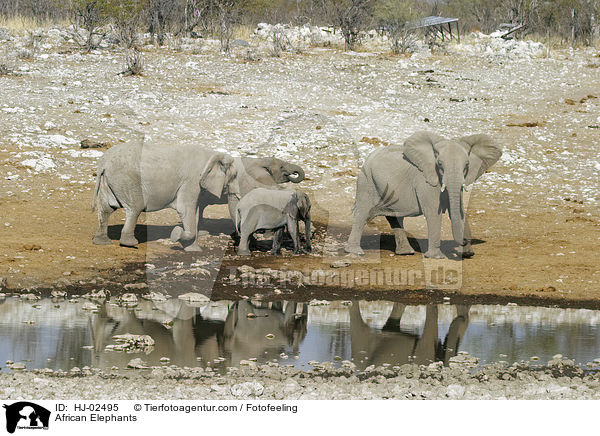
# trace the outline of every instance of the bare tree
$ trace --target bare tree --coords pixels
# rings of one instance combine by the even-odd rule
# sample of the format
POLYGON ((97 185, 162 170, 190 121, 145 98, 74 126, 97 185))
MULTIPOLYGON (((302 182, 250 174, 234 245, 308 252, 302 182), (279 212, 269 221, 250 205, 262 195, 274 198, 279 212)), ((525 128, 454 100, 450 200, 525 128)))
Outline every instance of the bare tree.
POLYGON ((103 38, 107 34, 100 29, 107 24, 109 17, 109 0, 74 0, 72 4, 74 20, 73 24, 74 30, 73 36, 76 41, 85 48, 88 52, 98 47, 103 38), (83 35, 79 32, 81 27, 86 33, 83 35))
POLYGON ((219 34, 221 50, 226 52, 229 51, 231 39, 233 35, 233 25, 238 22, 241 8, 241 0, 215 0, 216 7, 219 26, 219 34))
POLYGON ((124 0, 120 1, 112 1, 110 9, 110 14, 113 19, 117 32, 120 44, 127 48, 131 48, 137 45, 137 33, 142 21, 144 2, 143 0, 124 0))
POLYGON ((353 50, 359 41, 359 34, 372 20, 372 16, 375 0, 320 0, 326 15, 336 27, 339 27, 344 38, 346 50, 353 50))
POLYGON ((414 0, 382 0, 377 5, 375 11, 375 18, 388 34, 391 42, 392 50, 395 54, 404 53, 408 52, 414 43, 415 39, 414 31, 410 26, 411 21, 415 20, 419 15, 416 10, 414 0))

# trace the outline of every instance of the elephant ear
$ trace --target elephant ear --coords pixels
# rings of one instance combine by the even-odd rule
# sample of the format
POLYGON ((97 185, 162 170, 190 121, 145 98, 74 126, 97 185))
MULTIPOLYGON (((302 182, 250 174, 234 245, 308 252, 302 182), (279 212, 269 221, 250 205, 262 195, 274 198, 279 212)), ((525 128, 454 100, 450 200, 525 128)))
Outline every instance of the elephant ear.
POLYGON ((432 186, 439 186, 439 180, 436 168, 436 155, 435 144, 445 140, 443 137, 432 132, 424 131, 417 132, 407 138, 404 144, 404 156, 422 172, 428 184, 432 186))
POLYGON ((217 153, 210 159, 203 170, 200 181, 201 187, 217 197, 221 198, 227 177, 227 173, 232 166, 233 160, 231 157, 223 153, 217 153))
POLYGON ((467 146, 469 153, 469 167, 468 172, 465 178, 465 184, 469 185, 473 183, 493 165, 497 162, 502 154, 501 146, 494 141, 490 136, 483 134, 478 134, 460 138, 459 141, 467 146))

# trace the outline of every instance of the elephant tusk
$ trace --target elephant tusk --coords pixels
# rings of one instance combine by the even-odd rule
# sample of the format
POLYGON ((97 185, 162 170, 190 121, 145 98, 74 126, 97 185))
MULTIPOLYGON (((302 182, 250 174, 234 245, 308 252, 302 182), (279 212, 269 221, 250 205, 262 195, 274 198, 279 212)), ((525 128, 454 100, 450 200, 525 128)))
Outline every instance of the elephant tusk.
POLYGON ((441 188, 441 192, 444 192, 446 188, 446 185, 444 184, 442 184, 441 188))

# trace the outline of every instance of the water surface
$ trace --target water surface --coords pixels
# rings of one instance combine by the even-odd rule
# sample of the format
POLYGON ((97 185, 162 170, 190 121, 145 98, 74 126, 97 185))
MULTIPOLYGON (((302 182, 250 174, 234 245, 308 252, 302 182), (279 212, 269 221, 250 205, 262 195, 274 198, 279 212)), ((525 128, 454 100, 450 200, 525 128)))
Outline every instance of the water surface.
POLYGON ((125 368, 131 359, 139 357, 149 365, 208 366, 218 369, 238 365, 243 360, 256 360, 259 364, 271 361, 308 370, 312 361, 330 361, 340 365, 342 360, 352 360, 360 370, 371 365, 442 362, 446 363, 459 352, 467 352, 480 360, 480 364, 504 361, 511 363, 536 357, 544 364, 557 353, 583 364, 600 357, 600 311, 573 309, 487 305, 429 305, 411 306, 386 301, 334 302, 324 305, 285 301, 270 303, 246 300, 189 304, 175 298, 162 303, 141 300, 133 309, 120 306, 113 301, 95 302, 98 311, 85 310, 90 301, 83 299, 73 302, 45 299, 35 302, 23 301, 17 298, 0 299, 0 365, 9 360, 24 362, 28 368, 46 368, 68 370, 74 367, 125 368), (152 336, 155 345, 137 353, 118 352, 111 349, 116 343, 113 336, 127 333, 152 336))

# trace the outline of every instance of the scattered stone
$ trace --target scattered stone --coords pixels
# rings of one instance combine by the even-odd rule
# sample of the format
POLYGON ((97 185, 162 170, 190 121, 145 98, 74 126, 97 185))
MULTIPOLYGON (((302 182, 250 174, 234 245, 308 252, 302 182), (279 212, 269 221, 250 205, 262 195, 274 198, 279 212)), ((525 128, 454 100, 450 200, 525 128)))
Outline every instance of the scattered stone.
POLYGON ((452 399, 458 399, 463 397, 465 393, 466 390, 464 386, 456 384, 452 384, 447 387, 446 392, 446 396, 452 399))
POLYGON ((155 343, 154 339, 148 335, 138 335, 127 333, 128 334, 117 335, 113 336, 113 340, 119 344, 111 348, 116 351, 139 352, 144 352, 147 354, 152 351, 155 343))
POLYGON ((6 366, 12 370, 24 370, 26 369, 26 365, 24 363, 20 362, 16 362, 6 366))
POLYGON ((82 306, 82 310, 97 311, 99 310, 99 306, 91 302, 84 302, 82 306))
POLYGON ((52 290, 51 293, 51 297, 54 298, 65 298, 67 295, 68 294, 64 291, 58 290, 52 290))
POLYGON ((124 289, 144 289, 148 287, 148 284, 144 282, 139 282, 141 283, 129 283, 124 285, 124 289))
POLYGON ((231 387, 231 394, 235 397, 242 398, 253 397, 257 397, 262 395, 264 391, 264 386, 258 382, 254 381, 255 382, 247 382, 236 384, 231 387))
POLYGON ((459 355, 449 358, 449 367, 458 367, 462 366, 467 367, 474 367, 478 365, 479 359, 473 356, 466 354, 457 354, 459 355))
POLYGON ((170 295, 152 291, 148 294, 143 295, 142 298, 152 301, 157 302, 164 302, 171 297, 170 295))
POLYGON ((100 289, 102 290, 95 290, 82 296, 84 298, 86 298, 94 300, 105 300, 108 296, 108 292, 104 289, 100 289))
POLYGON ((138 299, 136 295, 131 293, 127 293, 122 295, 117 300, 120 305, 129 307, 138 305, 138 299))
POLYGON ((21 294, 20 297, 22 300, 31 301, 37 301, 41 299, 42 298, 38 295, 31 293, 27 293, 25 294, 21 294))
POLYGON ((351 262, 344 260, 339 260, 332 262, 330 265, 331 268, 342 268, 347 267, 351 265, 351 262))
POLYGON ((137 369, 143 369, 148 368, 147 363, 140 358, 134 358, 129 361, 127 365, 128 368, 137 369))
POLYGON ((83 149, 105 148, 109 148, 111 147, 111 143, 107 142, 95 142, 89 139, 85 139, 80 142, 80 147, 83 149))
POLYGON ((323 306, 332 304, 329 302, 331 301, 324 300, 320 300, 314 299, 309 302, 310 307, 311 306, 323 306))

